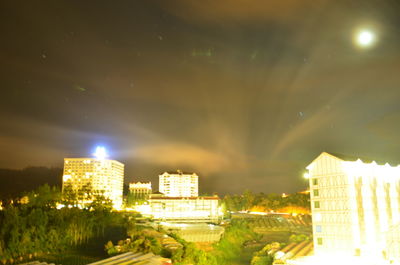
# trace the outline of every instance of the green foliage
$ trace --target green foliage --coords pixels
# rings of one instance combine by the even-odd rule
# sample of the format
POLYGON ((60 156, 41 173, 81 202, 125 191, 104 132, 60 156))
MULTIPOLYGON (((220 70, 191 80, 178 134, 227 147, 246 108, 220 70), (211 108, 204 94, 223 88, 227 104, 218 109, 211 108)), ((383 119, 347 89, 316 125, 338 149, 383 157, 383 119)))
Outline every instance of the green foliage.
POLYGON ((119 253, 118 251, 118 247, 117 249, 112 242, 113 241, 108 241, 106 245, 105 246, 105 251, 106 251, 108 255, 111 255, 109 256, 115 255, 119 253))
POLYGON ((133 221, 128 221, 127 232, 129 237, 125 240, 119 240, 117 245, 114 245, 110 240, 105 246, 105 250, 109 255, 113 255, 130 251, 133 252, 141 252, 146 253, 151 252, 155 254, 159 254, 164 253, 170 256, 170 253, 163 252, 163 249, 160 242, 156 237, 161 235, 152 228, 148 228, 136 226, 133 221))
POLYGON ((269 254, 272 252, 270 251, 276 251, 280 249, 284 244, 277 242, 272 242, 272 243, 265 245, 263 249, 261 251, 262 253, 269 254))
POLYGON ((306 209, 310 209, 310 204, 309 195, 300 193, 291 194, 288 196, 283 197, 278 194, 263 194, 265 193, 253 194, 251 191, 247 190, 241 195, 226 195, 223 200, 224 205, 225 203, 227 211, 236 211, 249 210, 255 207, 258 208, 268 210, 275 210, 290 206, 301 207, 306 209))
POLYGON ((184 240, 175 234, 170 235, 181 244, 184 248, 178 248, 173 252, 171 257, 173 264, 178 265, 192 264, 201 265, 218 265, 216 257, 212 253, 208 253, 204 251, 197 248, 194 243, 188 242, 184 240))
MULTIPOLYGON (((104 205, 95 201, 90 209, 82 210, 75 207, 67 207, 57 210, 56 206, 61 197, 60 191, 45 185, 28 194, 29 202, 25 204, 15 205, 11 205, 0 211, 0 260, 10 263, 18 258, 26 258, 47 253, 59 253, 73 246, 79 245, 86 242, 95 236, 101 235, 107 227, 120 222, 121 217, 117 214, 110 211, 111 210, 106 203, 104 205)), ((104 198, 98 198, 103 202, 104 198)))
POLYGON ((257 252, 255 252, 251 261, 251 265, 269 265, 273 264, 274 260, 274 253, 281 249, 283 245, 281 243, 277 242, 272 242, 272 243, 265 245, 263 249, 257 252))
POLYGON ((238 220, 234 220, 231 224, 225 231, 225 233, 220 241, 214 245, 214 253, 217 260, 217 264, 221 265, 226 264, 231 264, 232 261, 237 260, 241 256, 243 248, 245 243, 249 241, 253 241, 259 239, 259 235, 258 235, 251 230, 246 221, 238 220))
POLYGON ((266 256, 254 256, 251 261, 251 265, 271 265, 273 262, 273 257, 272 257, 268 255, 266 256))
POLYGON ((81 189, 76 190, 72 188, 71 184, 66 183, 63 188, 62 197, 62 204, 66 206, 79 207, 91 210, 102 210, 111 211, 112 207, 112 201, 104 196, 104 191, 100 190, 94 190, 91 184, 84 185, 81 189), (88 202, 82 205, 82 202, 86 202, 84 201, 88 202))
POLYGON ((41 186, 36 190, 31 192, 27 194, 28 200, 28 205, 32 207, 45 208, 54 208, 61 198, 61 194, 59 190, 55 187, 51 187, 47 184, 41 186))
POLYGON ((294 234, 290 236, 289 241, 290 242, 300 243, 301 242, 307 240, 311 239, 310 238, 309 236, 302 234, 294 234))

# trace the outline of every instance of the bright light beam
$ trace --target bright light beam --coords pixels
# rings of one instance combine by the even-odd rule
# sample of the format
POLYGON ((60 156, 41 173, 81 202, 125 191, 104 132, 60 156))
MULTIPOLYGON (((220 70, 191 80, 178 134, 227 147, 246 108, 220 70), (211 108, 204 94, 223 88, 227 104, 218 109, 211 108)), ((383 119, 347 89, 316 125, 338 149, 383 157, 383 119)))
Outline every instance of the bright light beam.
POLYGON ((95 148, 97 149, 96 150, 94 154, 93 155, 98 159, 104 159, 108 156, 105 148, 100 146, 99 146, 95 148))

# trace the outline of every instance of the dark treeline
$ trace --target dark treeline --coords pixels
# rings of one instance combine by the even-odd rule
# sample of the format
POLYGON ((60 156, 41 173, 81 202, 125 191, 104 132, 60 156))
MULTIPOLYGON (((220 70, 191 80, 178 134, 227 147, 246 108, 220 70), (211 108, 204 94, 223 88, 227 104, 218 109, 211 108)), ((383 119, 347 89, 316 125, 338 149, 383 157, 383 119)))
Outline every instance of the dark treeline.
POLYGON ((28 167, 23 169, 18 170, 14 169, 0 169, 0 178, 1 182, 0 189, 0 200, 14 199, 14 198, 18 197, 21 193, 31 191, 38 188, 40 186, 46 184, 53 186, 61 187, 62 175, 62 168, 32 167, 28 167))
POLYGON ((121 215, 111 212, 111 205, 101 203, 105 198, 97 197, 87 209, 80 209, 76 207, 65 207, 61 209, 57 210, 57 203, 64 200, 59 189, 55 187, 51 188, 46 184, 34 191, 27 194, 24 204, 14 203, 5 207, 0 213, 0 262, 5 264, 28 259, 48 253, 59 253, 75 246, 85 243, 92 238, 96 237, 104 233, 105 229, 123 223, 121 215))
POLYGON ((300 212, 304 213, 310 210, 310 201, 309 194, 305 193, 298 193, 286 195, 257 193, 253 193, 247 190, 243 194, 237 195, 226 195, 223 200, 224 205, 228 211, 275 211, 300 212))

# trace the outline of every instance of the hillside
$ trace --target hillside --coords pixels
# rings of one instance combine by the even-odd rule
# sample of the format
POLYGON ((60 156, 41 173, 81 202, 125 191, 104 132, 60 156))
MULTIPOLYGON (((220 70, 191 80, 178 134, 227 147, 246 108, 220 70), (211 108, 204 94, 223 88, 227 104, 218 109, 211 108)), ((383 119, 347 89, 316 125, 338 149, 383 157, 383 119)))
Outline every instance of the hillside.
POLYGON ((28 167, 20 170, 12 169, 0 169, 0 179, 1 183, 0 188, 0 199, 6 199, 13 198, 20 195, 22 192, 31 191, 35 189, 39 186, 47 183, 48 185, 53 186, 57 186, 61 187, 62 168, 32 167, 28 167))

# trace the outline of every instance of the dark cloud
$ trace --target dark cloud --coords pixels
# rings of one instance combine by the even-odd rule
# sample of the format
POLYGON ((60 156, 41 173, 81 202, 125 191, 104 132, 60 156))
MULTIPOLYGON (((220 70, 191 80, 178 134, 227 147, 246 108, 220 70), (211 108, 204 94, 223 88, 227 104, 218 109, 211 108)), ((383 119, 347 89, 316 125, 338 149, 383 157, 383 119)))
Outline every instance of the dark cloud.
POLYGON ((174 0, 167 3, 160 1, 160 3, 165 9, 174 14, 187 20, 194 21, 201 23, 208 23, 223 22, 227 23, 238 22, 254 22, 280 20, 281 21, 296 20, 316 11, 324 8, 328 2, 324 0, 314 0, 298 1, 294 0, 276 1, 252 0, 221 0, 217 1, 207 0, 203 1, 189 0, 174 0))

